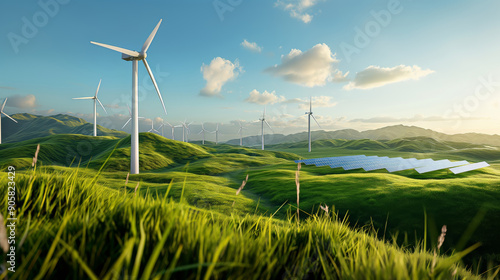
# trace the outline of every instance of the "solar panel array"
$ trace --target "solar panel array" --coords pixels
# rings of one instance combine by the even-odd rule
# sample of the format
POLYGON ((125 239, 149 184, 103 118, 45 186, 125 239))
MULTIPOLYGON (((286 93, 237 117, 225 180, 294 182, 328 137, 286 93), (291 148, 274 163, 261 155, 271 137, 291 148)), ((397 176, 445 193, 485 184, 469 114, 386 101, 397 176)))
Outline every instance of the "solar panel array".
POLYGON ((325 166, 329 166, 332 168, 339 168, 341 167, 346 170, 362 169, 366 171, 385 169, 389 172, 393 172, 405 170, 414 169, 420 174, 449 168, 454 174, 465 172, 489 166, 489 164, 485 162, 475 163, 471 164, 466 161, 456 161, 452 162, 448 160, 441 160, 435 161, 432 159, 420 159, 412 158, 406 159, 399 157, 395 158, 372 156, 356 155, 354 156, 346 156, 322 158, 299 160, 295 160, 296 163, 303 163, 307 165, 325 166))

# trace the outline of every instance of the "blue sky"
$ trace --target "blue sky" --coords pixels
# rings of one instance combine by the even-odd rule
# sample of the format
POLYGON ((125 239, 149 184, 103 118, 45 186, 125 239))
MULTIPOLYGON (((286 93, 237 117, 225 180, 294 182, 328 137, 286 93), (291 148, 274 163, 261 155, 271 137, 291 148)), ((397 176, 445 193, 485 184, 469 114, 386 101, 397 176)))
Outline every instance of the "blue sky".
MULTIPOLYGON (((144 67, 139 67, 140 95, 140 115, 149 119, 161 118, 176 124, 186 119, 198 125, 206 121, 208 130, 213 130, 216 122, 222 123, 223 138, 236 138, 236 121, 241 121, 249 128, 245 133, 258 134, 257 121, 266 103, 268 121, 277 133, 292 133, 306 130, 305 102, 312 96, 314 113, 324 129, 330 130, 348 128, 363 130, 398 124, 415 125, 448 133, 476 132, 500 134, 500 65, 498 29, 500 25, 499 1, 394 1, 275 0, 271 1, 229 0, 185 1, 107 1, 44 0, 40 1, 9 1, 3 5, 0 27, 3 35, 0 46, 4 54, 0 70, 0 98, 10 97, 5 111, 10 114, 25 112, 44 115, 67 113, 92 121, 92 105, 90 101, 72 100, 73 97, 91 96, 102 78, 99 98, 107 107, 108 115, 99 110, 98 123, 118 130, 128 118, 127 104, 131 97, 131 63, 121 60, 121 54, 90 44, 91 40, 138 51, 159 20, 164 19, 148 53, 148 61, 158 82, 168 113, 164 113, 144 67), (33 24, 37 31, 24 27, 33 24)), ((149 130, 148 120, 144 120, 140 130, 149 130)))

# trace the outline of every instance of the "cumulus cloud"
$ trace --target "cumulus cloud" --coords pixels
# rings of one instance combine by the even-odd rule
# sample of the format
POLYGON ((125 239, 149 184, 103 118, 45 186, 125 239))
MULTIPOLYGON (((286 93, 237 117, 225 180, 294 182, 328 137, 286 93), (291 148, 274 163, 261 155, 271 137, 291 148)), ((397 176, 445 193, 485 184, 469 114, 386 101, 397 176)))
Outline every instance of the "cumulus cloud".
POLYGON ((297 49, 292 49, 289 54, 282 56, 281 60, 281 64, 265 69, 265 72, 281 77, 285 80, 294 83, 309 87, 324 85, 327 81, 336 82, 342 82, 346 80, 348 73, 344 74, 334 66, 339 62, 326 44, 317 44, 312 48, 304 52, 297 49))
POLYGON ((38 107, 35 96, 31 94, 23 96, 19 95, 13 95, 9 97, 8 96, 8 101, 6 105, 8 107, 12 107, 22 109, 26 109, 38 107))
POLYGON ((258 46, 256 42, 248 42, 245 38, 244 40, 241 44, 244 48, 251 51, 260 53, 262 51, 262 47, 258 46))
POLYGON ((249 97, 245 100, 245 102, 258 104, 263 105, 270 104, 274 104, 280 102, 285 101, 285 97, 283 96, 277 96, 274 90, 271 93, 266 90, 265 91, 261 93, 255 89, 249 93, 249 97))
POLYGON ((234 63, 226 59, 219 57, 217 57, 212 60, 210 64, 208 65, 203 64, 201 67, 201 71, 206 82, 205 87, 200 91, 200 95, 211 97, 214 96, 220 96, 220 92, 222 87, 229 81, 234 80, 242 71, 242 67, 240 67, 237 59, 234 63))
POLYGON ((372 65, 357 73, 353 80, 343 88, 347 90, 358 89, 369 89, 383 86, 388 84, 395 83, 407 80, 417 80, 435 72, 429 69, 424 70, 417 66, 409 66, 401 65, 390 68, 385 68, 372 65))
POLYGON ((309 23, 314 18, 311 14, 311 8, 319 2, 318 0, 277 0, 274 5, 281 8, 286 11, 288 11, 291 17, 298 19, 305 23, 309 23))

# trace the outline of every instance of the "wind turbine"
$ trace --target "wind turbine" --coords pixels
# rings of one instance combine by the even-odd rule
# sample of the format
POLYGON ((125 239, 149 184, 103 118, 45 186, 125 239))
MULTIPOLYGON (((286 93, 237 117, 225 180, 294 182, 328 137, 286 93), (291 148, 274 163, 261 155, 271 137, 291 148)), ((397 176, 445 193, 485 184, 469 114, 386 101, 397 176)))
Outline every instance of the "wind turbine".
POLYGON ((76 100, 93 99, 94 101, 94 129, 93 136, 97 136, 97 114, 96 110, 97 106, 96 107, 97 103, 98 102, 102 108, 106 113, 107 115, 107 111, 106 110, 97 96, 99 91, 100 86, 102 79, 101 79, 99 83, 96 91, 94 96, 92 97, 88 97, 74 98, 72 98, 76 100))
POLYGON ((156 133, 155 132, 158 134, 159 134, 159 131, 155 129, 154 128, 154 121, 155 120, 151 119, 151 126, 152 126, 151 128, 148 132, 156 133))
POLYGON ((240 121, 239 123, 240 127, 238 131, 238 132, 240 136, 240 146, 244 146, 242 144, 242 133, 243 129, 247 129, 243 127, 240 121))
MULTIPOLYGON (((132 113, 129 106, 128 105, 127 103, 127 107, 129 112, 129 116, 130 116, 126 123, 122 126, 122 130, 132 119, 132 113)), ((145 117, 138 117, 140 119, 145 117)))
POLYGON ((152 72, 146 59, 147 55, 147 51, 151 44, 157 32, 162 20, 160 20, 143 45, 140 52, 128 50, 123 48, 94 42, 90 43, 100 46, 122 53, 122 59, 128 61, 132 61, 132 123, 131 146, 131 157, 130 174, 139 174, 139 133, 138 110, 139 112, 138 103, 138 62, 142 60, 155 88, 163 107, 165 114, 167 114, 165 106, 159 89, 152 72))
POLYGON ((163 134, 163 126, 166 124, 171 128, 172 140, 175 140, 174 135, 174 133, 175 127, 179 127, 180 126, 173 126, 168 122, 166 122, 162 124, 162 136, 163 134))
POLYGON ((18 123, 18 122, 3 111, 4 108, 6 104, 7 100, 7 98, 5 98, 4 102, 1 108, 0 109, 0 145, 1 143, 1 117, 2 113, 4 115, 16 123, 18 123))
POLYGON ((204 128, 204 123, 201 124, 201 128, 202 130, 197 134, 202 134, 202 143, 204 146, 205 142, 205 132, 209 132, 204 128))
POLYGON ((215 133, 216 138, 215 141, 216 146, 218 143, 219 128, 219 124, 217 122, 216 129, 216 130, 210 133, 215 133))
POLYGON ((188 135, 190 131, 189 125, 193 124, 192 123, 192 122, 187 124, 185 120, 184 122, 181 122, 181 125, 183 129, 183 142, 189 142, 188 137, 188 135))
POLYGON ((264 123, 272 130, 271 126, 269 124, 265 119, 265 116, 266 108, 264 108, 264 111, 261 119, 258 120, 261 121, 261 136, 262 150, 264 150, 264 123))
POLYGON ((312 110, 312 99, 310 96, 310 108, 309 112, 305 112, 306 115, 308 115, 308 141, 309 139, 308 151, 311 152, 311 116, 320 128, 322 128, 321 127, 314 116, 312 110))

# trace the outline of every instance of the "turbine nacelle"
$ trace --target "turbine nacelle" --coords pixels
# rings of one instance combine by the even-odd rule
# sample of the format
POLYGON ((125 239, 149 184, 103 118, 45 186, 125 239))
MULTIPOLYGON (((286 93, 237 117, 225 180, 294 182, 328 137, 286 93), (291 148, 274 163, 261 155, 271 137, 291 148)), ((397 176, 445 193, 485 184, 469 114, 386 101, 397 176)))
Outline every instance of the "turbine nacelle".
POLYGON ((147 53, 139 53, 139 56, 133 56, 126 54, 122 53, 122 59, 126 61, 142 60, 146 58, 147 58, 147 53))

